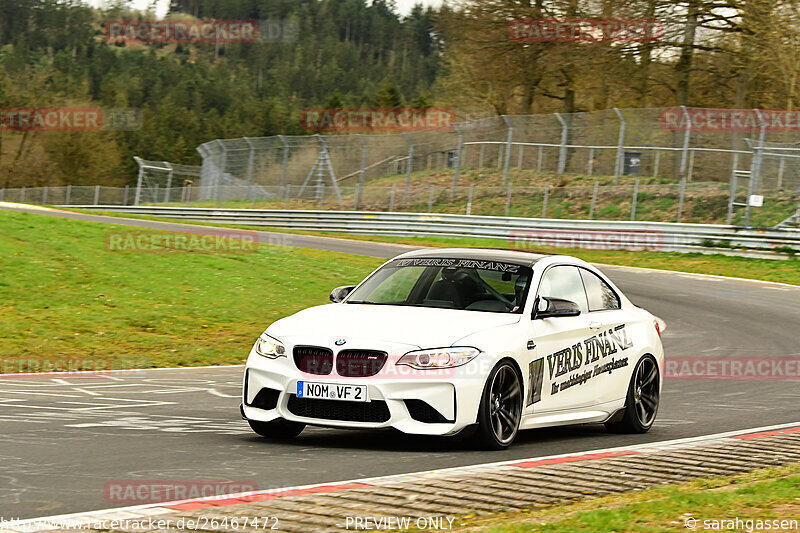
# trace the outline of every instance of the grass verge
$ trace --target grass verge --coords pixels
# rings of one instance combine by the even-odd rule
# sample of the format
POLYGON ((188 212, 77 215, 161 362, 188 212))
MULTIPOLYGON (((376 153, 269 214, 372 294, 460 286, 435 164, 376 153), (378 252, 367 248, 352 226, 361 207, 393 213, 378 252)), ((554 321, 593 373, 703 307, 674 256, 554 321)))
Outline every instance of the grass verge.
POLYGON ((106 232, 135 228, 0 210, 0 331, 4 332, 0 352, 0 372, 32 371, 32 362, 81 358, 107 362, 111 368, 130 368, 230 364, 243 363, 255 339, 270 322, 309 306, 325 303, 332 287, 359 280, 382 262, 377 259, 316 250, 263 245, 254 253, 132 253, 108 252, 105 247, 106 232))
POLYGON ((485 518, 467 518, 461 520, 460 531, 476 531, 496 533, 527 532, 567 533, 580 532, 665 532, 701 530, 732 531, 797 531, 800 520, 800 464, 759 470, 736 476, 701 479, 687 484, 657 487, 641 491, 597 498, 535 511, 499 513, 485 518), (795 520, 794 524, 780 524, 781 520, 795 520), (735 521, 738 517, 740 525, 720 521, 735 521))

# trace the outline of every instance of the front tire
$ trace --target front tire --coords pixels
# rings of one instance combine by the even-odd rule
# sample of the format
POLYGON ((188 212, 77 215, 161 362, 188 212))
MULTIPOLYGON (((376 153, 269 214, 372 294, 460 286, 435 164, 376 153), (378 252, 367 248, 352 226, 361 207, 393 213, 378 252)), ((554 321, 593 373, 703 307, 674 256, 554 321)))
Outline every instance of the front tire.
POLYGON ((512 363, 508 361, 503 361, 492 370, 486 383, 479 408, 478 419, 478 426, 476 435, 480 448, 492 450, 501 450, 509 447, 518 433, 522 410, 522 381, 518 372, 512 363))
POLYGON ((276 419, 276 420, 265 422, 253 420, 248 420, 248 423, 254 432, 263 437, 274 439, 291 439, 296 437, 305 429, 305 424, 290 421, 283 419, 276 419))
POLYGON ((660 375, 656 360, 649 354, 640 359, 632 375, 626 398, 626 405, 622 417, 618 420, 605 423, 606 428, 610 431, 617 433, 630 433, 639 434, 646 433, 652 426, 655 420, 660 400, 660 375))

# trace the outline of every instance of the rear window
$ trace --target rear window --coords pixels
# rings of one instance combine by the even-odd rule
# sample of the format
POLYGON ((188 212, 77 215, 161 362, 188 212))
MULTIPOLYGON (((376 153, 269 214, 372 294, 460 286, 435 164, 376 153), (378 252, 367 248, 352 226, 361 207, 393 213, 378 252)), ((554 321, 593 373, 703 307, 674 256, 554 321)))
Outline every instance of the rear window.
POLYGON ((603 280, 600 277, 588 270, 581 268, 580 271, 586 291, 588 301, 589 311, 596 311, 620 309, 620 302, 619 298, 612 288, 603 280))

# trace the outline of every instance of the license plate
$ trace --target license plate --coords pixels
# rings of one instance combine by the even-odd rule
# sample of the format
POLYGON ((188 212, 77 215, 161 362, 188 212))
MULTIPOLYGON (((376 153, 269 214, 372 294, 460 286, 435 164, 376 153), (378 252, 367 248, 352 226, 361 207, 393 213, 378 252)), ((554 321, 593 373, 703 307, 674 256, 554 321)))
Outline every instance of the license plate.
POLYGON ((297 381, 297 397, 302 398, 311 398, 363 402, 368 401, 367 394, 367 385, 361 385, 324 383, 297 381))

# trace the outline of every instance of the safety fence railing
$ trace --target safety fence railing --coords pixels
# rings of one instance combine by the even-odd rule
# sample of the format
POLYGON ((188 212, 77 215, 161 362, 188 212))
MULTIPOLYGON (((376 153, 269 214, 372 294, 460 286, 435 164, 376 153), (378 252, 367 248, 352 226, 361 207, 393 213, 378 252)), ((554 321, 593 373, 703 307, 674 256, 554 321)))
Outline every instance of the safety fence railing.
POLYGON ((544 246, 552 247, 690 252, 705 251, 759 257, 786 258, 791 251, 800 252, 800 233, 781 230, 754 230, 723 225, 666 223, 631 221, 598 221, 483 216, 471 215, 351 211, 240 209, 148 206, 79 206, 88 209, 108 209, 123 213, 155 216, 169 219, 307 231, 382 235, 460 237, 503 239, 509 248, 537 250, 544 246))

